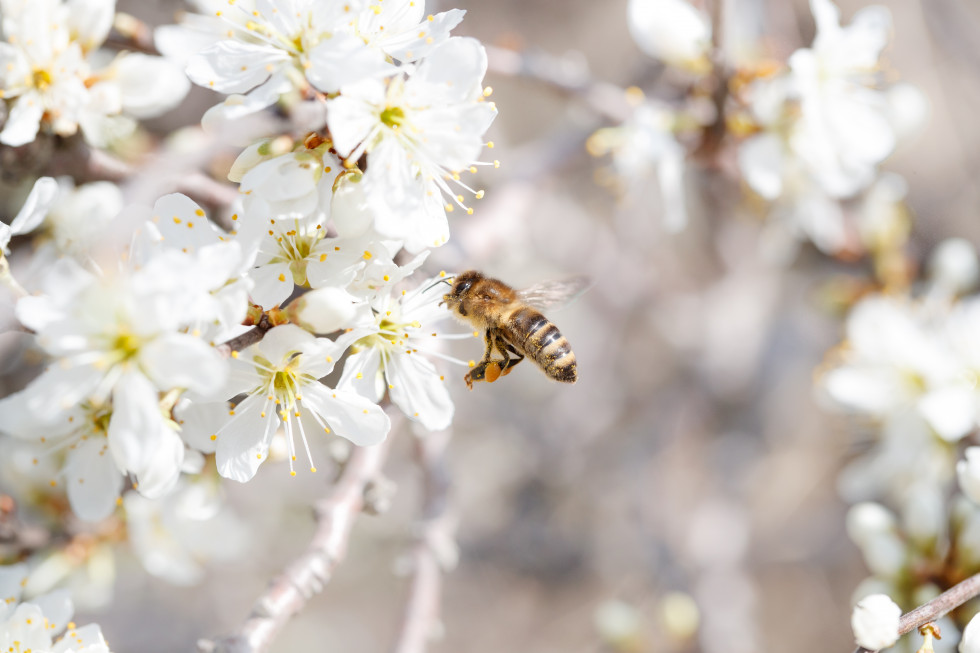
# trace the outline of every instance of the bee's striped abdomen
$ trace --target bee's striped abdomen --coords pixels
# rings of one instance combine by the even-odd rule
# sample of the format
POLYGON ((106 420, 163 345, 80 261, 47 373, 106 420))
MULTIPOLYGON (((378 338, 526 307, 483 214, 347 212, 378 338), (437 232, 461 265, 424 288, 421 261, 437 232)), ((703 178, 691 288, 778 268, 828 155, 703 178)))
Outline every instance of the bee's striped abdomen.
POLYGON ((508 340, 538 364, 549 377, 562 382, 573 383, 577 380, 576 358, 567 340, 555 325, 537 310, 528 306, 521 306, 503 321, 508 340))

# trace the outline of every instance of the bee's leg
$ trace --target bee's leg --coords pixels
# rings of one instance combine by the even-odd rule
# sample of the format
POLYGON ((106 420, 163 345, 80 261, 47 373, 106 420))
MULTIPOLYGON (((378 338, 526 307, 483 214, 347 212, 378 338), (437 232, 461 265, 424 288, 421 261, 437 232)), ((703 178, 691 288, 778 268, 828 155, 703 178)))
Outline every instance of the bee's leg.
POLYGON ((501 376, 502 370, 506 368, 508 360, 507 354, 502 352, 504 357, 503 360, 498 361, 491 358, 492 350, 496 349, 501 352, 503 340, 499 335, 496 330, 487 330, 487 337, 488 348, 483 362, 485 379, 489 384, 495 381, 501 376))
POLYGON ((491 329, 487 329, 484 335, 486 347, 484 355, 480 362, 475 365, 464 377, 468 389, 472 390, 474 381, 492 381, 499 377, 499 372, 495 373, 487 368, 498 365, 491 360, 492 353, 495 347, 496 341, 495 335, 491 329))
POLYGON ((524 359, 524 355, 520 353, 510 344, 500 337, 496 343, 497 349, 503 357, 502 364, 501 375, 505 375, 509 373, 511 368, 515 366, 524 359), (510 358, 509 353, 514 355, 516 358, 510 358))

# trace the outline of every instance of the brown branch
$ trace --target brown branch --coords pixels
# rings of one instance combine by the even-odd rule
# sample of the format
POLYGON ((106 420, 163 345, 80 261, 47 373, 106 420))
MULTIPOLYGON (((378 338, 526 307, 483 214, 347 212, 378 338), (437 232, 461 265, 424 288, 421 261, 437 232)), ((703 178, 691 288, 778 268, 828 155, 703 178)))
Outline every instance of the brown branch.
POLYGON ((228 636, 198 642, 199 651, 207 653, 257 653, 267 650, 287 622, 304 607, 310 598, 324 589, 335 569, 345 557, 349 538, 353 524, 358 515, 366 509, 365 490, 371 481, 379 475, 388 453, 395 425, 386 441, 376 446, 355 448, 340 477, 327 496, 315 505, 317 528, 306 551, 274 578, 267 589, 255 602, 251 612, 237 632, 228 636))
POLYGON ((490 45, 486 46, 488 56, 488 72, 515 77, 522 77, 543 83, 564 93, 574 96, 581 100, 595 112, 617 122, 623 122, 633 113, 627 101, 624 89, 609 83, 595 81, 589 76, 584 64, 579 64, 567 58, 558 57, 541 52, 518 52, 510 49, 490 45))
POLYGON ((58 150, 48 163, 44 174, 56 177, 66 175, 71 176, 77 184, 94 181, 105 181, 120 182, 131 176, 136 171, 130 164, 102 150, 90 147, 82 141, 80 137, 74 137, 69 140, 66 148, 58 150))
MULTIPOLYGON (((899 629, 900 636, 908 633, 924 625, 937 620, 956 608, 980 594, 980 572, 955 585, 930 601, 903 615, 900 620, 899 629)), ((873 653, 868 649, 858 647, 854 653, 873 653)))
POLYGON ((428 434, 416 440, 416 456, 424 475, 424 496, 419 536, 412 553, 413 578, 400 630, 392 649, 394 653, 424 653, 428 643, 440 629, 441 567, 446 566, 446 546, 453 546, 451 538, 452 527, 446 513, 448 499, 449 477, 445 454, 449 436, 449 431, 428 434))

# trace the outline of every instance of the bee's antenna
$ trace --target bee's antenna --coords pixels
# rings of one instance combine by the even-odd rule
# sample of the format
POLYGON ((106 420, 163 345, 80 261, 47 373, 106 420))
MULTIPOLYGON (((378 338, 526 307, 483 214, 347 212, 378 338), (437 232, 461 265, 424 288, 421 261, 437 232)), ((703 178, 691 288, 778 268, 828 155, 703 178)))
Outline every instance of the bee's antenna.
POLYGON ((454 279, 454 276, 448 276, 438 280, 422 291, 423 294, 427 292, 441 283, 445 283, 451 286, 451 280, 454 279))

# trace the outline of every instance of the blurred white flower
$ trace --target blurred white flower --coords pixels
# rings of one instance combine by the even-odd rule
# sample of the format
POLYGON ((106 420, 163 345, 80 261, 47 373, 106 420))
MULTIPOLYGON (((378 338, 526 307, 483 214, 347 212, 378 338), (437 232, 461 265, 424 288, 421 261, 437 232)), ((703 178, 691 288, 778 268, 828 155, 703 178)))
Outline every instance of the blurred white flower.
POLYGON ((180 103, 190 86, 179 70, 162 58, 136 53, 121 53, 103 69, 93 70, 91 54, 106 40, 115 11, 115 0, 94 0, 87 2, 66 2, 62 0, 2 0, 2 29, 4 41, 0 42, 0 97, 11 101, 9 115, 0 134, 0 143, 15 146, 33 142, 43 122, 57 135, 70 136, 81 127, 87 140, 95 145, 104 145, 119 123, 130 124, 130 118, 144 118, 158 115, 180 103))
POLYGON ((970 397, 963 396, 962 369, 948 343, 930 326, 912 303, 881 296, 873 296, 863 300, 853 308, 847 322, 847 347, 843 352, 843 364, 827 373, 821 381, 829 396, 842 406, 878 418, 883 418, 908 406, 914 407, 940 436, 951 441, 961 438, 971 429, 976 417, 969 405, 970 397))
POLYGON ((193 585, 203 578, 204 564, 209 561, 228 561, 240 558, 248 546, 248 527, 224 503, 216 485, 200 480, 195 482, 183 481, 174 492, 161 499, 151 500, 134 493, 128 493, 124 499, 127 534, 134 551, 148 572, 175 585, 193 585))
POLYGON ((686 150, 677 140, 673 131, 677 117, 673 111, 660 103, 645 101, 634 109, 630 117, 620 126, 600 129, 589 138, 588 147, 593 156, 611 153, 614 170, 625 182, 627 195, 634 194, 643 198, 646 204, 651 183, 656 183, 659 188, 663 209, 663 225, 668 232, 680 232, 687 224, 684 171, 686 150))
POLYGON ((851 623, 856 643, 860 646, 875 651, 891 646, 899 639, 899 622, 901 615, 901 609, 888 596, 881 594, 874 594, 859 600, 852 613, 851 623))
MULTIPOLYGON (((830 0, 810 0, 818 32, 811 47, 798 50, 790 57, 788 70, 774 77, 757 79, 747 87, 745 100, 755 124, 762 129, 745 139, 738 150, 738 164, 748 185, 766 200, 777 201, 784 216, 789 218, 822 250, 834 253, 851 246, 854 235, 849 233, 837 200, 848 198, 869 187, 876 178, 879 164, 894 150, 900 133, 909 133, 912 116, 898 114, 889 94, 877 87, 876 75, 879 55, 886 43, 891 24, 888 9, 874 6, 859 11, 848 26, 842 28, 838 9, 830 0)), ((913 103, 911 93, 895 95, 896 102, 913 103)))
POLYGON ((956 294, 965 292, 976 286, 977 282, 980 277, 980 265, 975 246, 964 238, 951 238, 941 242, 934 250, 929 260, 930 279, 934 285, 944 289, 947 293, 956 294))
POLYGON ((710 69, 711 25, 708 16, 684 0, 630 0, 628 7, 628 21, 630 33, 637 44, 645 53, 666 63, 697 73, 703 73, 710 69))
POLYGON ((268 330, 262 341, 235 356, 232 362, 232 373, 224 396, 248 395, 229 412, 229 418, 210 438, 216 442, 216 460, 220 475, 242 482, 250 480, 267 457, 272 438, 280 424, 285 430, 291 473, 296 455, 296 438, 301 440, 313 472, 315 468, 309 446, 309 438, 318 433, 335 433, 360 446, 374 445, 384 440, 390 427, 389 418, 376 404, 352 392, 339 389, 333 391, 318 380, 331 372, 344 347, 324 338, 317 338, 295 325, 287 324, 268 330))

